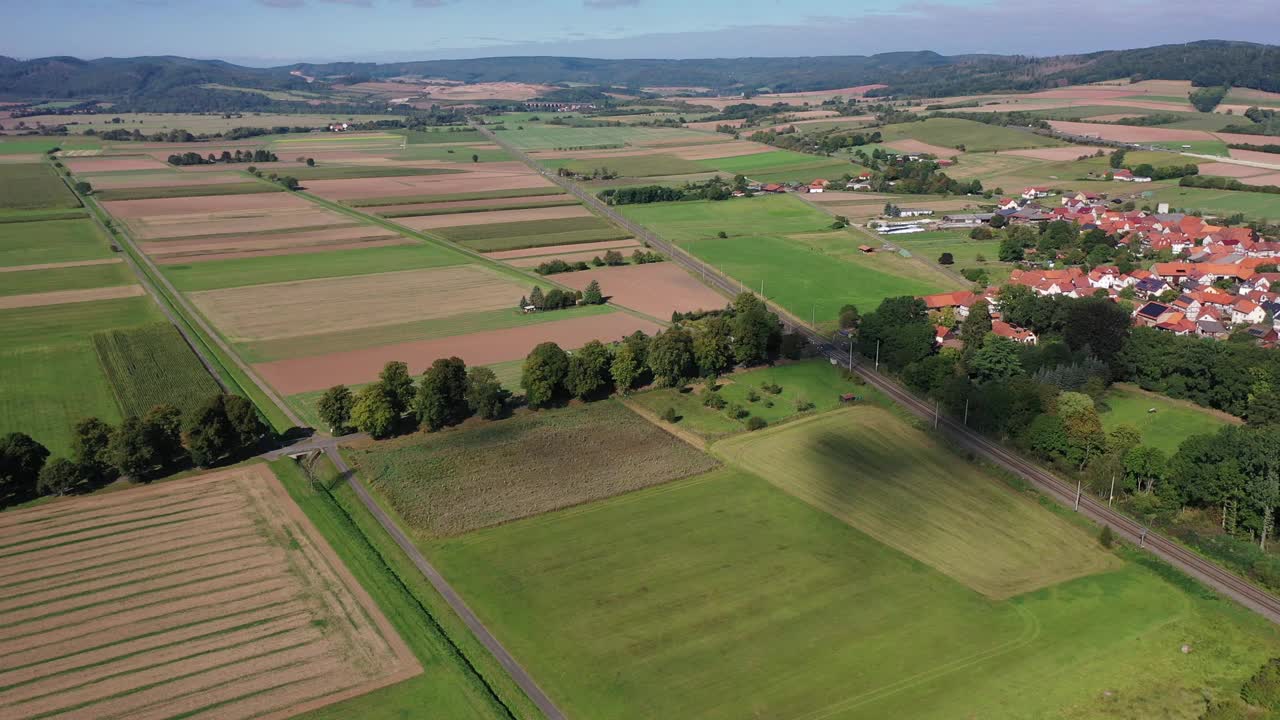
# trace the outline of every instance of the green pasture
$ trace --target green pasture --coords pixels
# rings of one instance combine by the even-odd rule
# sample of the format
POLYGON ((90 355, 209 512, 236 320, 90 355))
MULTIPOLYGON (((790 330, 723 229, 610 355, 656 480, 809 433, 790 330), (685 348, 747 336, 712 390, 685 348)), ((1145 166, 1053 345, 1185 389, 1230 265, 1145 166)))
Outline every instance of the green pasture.
POLYGON ((56 148, 67 150, 97 149, 101 147, 101 143, 93 139, 65 137, 24 137, 0 137, 0 155, 21 154, 42 154, 56 148))
MULTIPOLYGON (((870 389, 842 377, 838 370, 825 360, 813 360, 732 373, 719 379, 717 392, 730 405, 738 405, 773 425, 808 413, 823 412, 841 406, 840 395, 850 393, 867 397, 870 389), (763 390, 763 385, 777 385, 783 389, 777 395, 763 390), (797 403, 812 404, 812 408, 801 410, 797 403), (753 390, 757 400, 750 399, 753 390)), ((697 383, 684 388, 660 388, 633 395, 631 401, 659 416, 663 415, 668 407, 674 409, 679 419, 675 427, 692 432, 710 441, 745 431, 745 419, 734 419, 722 410, 715 410, 703 405, 704 384, 697 383)))
MULTIPOLYGON (((1031 718, 1198 717, 1204 706, 1202 693, 1230 693, 1280 646, 1277 629, 1255 616, 1162 573, 1099 553, 1091 537, 1054 519, 1031 500, 1010 496, 974 518, 977 527, 951 521, 962 544, 1029 517, 1007 512, 1012 503, 1029 508, 1033 535, 1047 522, 1070 546, 1049 551, 1104 558, 1114 569, 1002 601, 991 600, 751 475, 728 469, 595 503, 427 544, 427 552, 482 619, 572 717, 827 718, 1031 718), (1195 648, 1190 660, 1178 650, 1184 642, 1195 648)), ((911 472, 913 442, 896 447, 891 472, 911 472)), ((922 492, 927 518, 945 519, 952 508, 922 492)), ((842 465, 828 480, 835 487, 859 469, 842 465)), ((916 513, 895 509, 899 522, 918 531, 916 513)), ((939 471, 949 476, 959 459, 939 471)))
POLYGON ((475 155, 480 163, 510 161, 515 158, 501 148, 439 145, 410 145, 405 148, 386 155, 390 159, 399 160, 430 161, 464 163, 472 163, 475 155))
POLYGON ((629 219, 646 226, 664 238, 677 243, 713 238, 722 231, 730 236, 816 232, 830 227, 833 218, 791 195, 764 195, 751 198, 736 198, 725 201, 698 201, 620 206, 619 211, 629 219))
POLYGON ((241 356, 248 362, 266 362, 325 354, 340 348, 344 350, 355 350, 400 343, 463 335, 471 333, 505 329, 598 315, 615 312, 609 305, 589 305, 564 309, 553 313, 523 313, 513 308, 469 313, 389 325, 377 325, 354 329, 245 343, 237 346, 241 356))
POLYGON ((1200 211, 1211 215, 1225 216, 1240 213, 1251 219, 1275 221, 1280 218, 1280 196, 1266 193, 1172 186, 1154 191, 1150 201, 1153 206, 1158 203, 1168 203, 1171 209, 1181 209, 1189 211, 1200 211))
POLYGON ((108 258, 112 256, 108 243, 91 220, 84 219, 31 222, 0 223, 0 267, 95 260, 108 258))
POLYGON ((470 128, 450 127, 451 128, 428 131, 415 131, 407 130, 395 132, 405 137, 408 145, 425 145, 451 143, 484 142, 489 141, 478 131, 470 128))
POLYGON ((80 202, 55 172, 52 167, 42 163, 25 163, 21 164, 0 164, 0 187, 4 187, 4 192, 0 194, 0 211, 13 210, 18 211, 48 209, 77 208, 81 206, 80 202))
POLYGON ((588 174, 598 169, 606 169, 622 177, 644 177, 698 173, 705 169, 701 163, 695 161, 682 159, 672 155, 657 153, 651 155, 614 157, 584 158, 565 160, 550 160, 542 163, 553 168, 566 168, 577 173, 588 174))
POLYGON ((189 292, 288 281, 337 277, 464 264, 469 260, 460 253, 442 246, 425 242, 421 244, 320 252, 307 254, 243 258, 161 266, 161 270, 180 291, 189 292))
POLYGON ((893 244, 910 252, 925 261, 936 263, 943 253, 951 253, 955 261, 951 267, 957 271, 967 268, 985 269, 994 284, 998 284, 1008 276, 1013 267, 998 260, 999 240, 980 241, 969 238, 966 230, 944 230, 893 236, 888 238, 893 244))
POLYGON ((589 127, 581 128, 534 123, 525 123, 522 130, 518 122, 506 122, 506 129, 497 131, 504 140, 525 151, 531 151, 635 145, 674 144, 682 142, 686 144, 700 144, 715 140, 704 133, 683 129, 627 126, 615 127, 589 127))
POLYGON ((1106 430, 1111 430, 1121 425, 1133 426, 1142 434, 1142 444, 1158 448, 1171 457, 1183 440, 1193 435, 1215 433, 1226 425, 1240 422, 1236 418, 1183 401, 1148 392, 1127 384, 1116 384, 1111 387, 1101 404, 1101 419, 1106 430))
POLYGON ((865 169, 851 162, 782 150, 724 158, 698 161, 703 169, 719 171, 731 175, 742 174, 757 182, 810 182, 817 178, 830 179, 837 178, 847 173, 856 175, 865 169))
POLYGON ((95 416, 110 422, 120 421, 120 413, 107 378, 96 359, 90 340, 93 333, 104 329, 131 327, 162 320, 150 297, 136 297, 80 303, 0 310, 0 387, 0 434, 17 431, 25 432, 44 444, 56 455, 66 455, 70 449, 71 425, 80 418, 95 416))
POLYGON ((459 244, 479 252, 488 252, 629 238, 631 234, 598 217, 591 216, 537 221, 523 221, 431 229, 431 234, 459 244))
POLYGON ((0 275, 0 296, 6 296, 69 290, 80 290, 134 284, 138 280, 126 263, 113 263, 107 264, 6 272, 0 275))
MULTIPOLYGON (((1193 141, 1162 141, 1147 143, 1154 146, 1164 148, 1180 153, 1191 153, 1224 157, 1230 157, 1229 150, 1225 142, 1218 140, 1197 140, 1193 141)), ((1180 158, 1187 162, 1198 162, 1193 158, 1180 158)), ((1177 164, 1169 162, 1165 164, 1177 164)))
POLYGON ((345 453, 353 466, 392 509, 411 536, 421 539, 449 536, 611 496, 704 472, 716 466, 715 460, 658 428, 613 398, 541 412, 522 412, 501 421, 474 420, 464 426, 433 433, 422 432, 345 453))
POLYGON ((884 142, 911 139, 947 148, 954 148, 959 145, 964 145, 967 152, 984 152, 1010 149, 1064 146, 1063 142, 1021 130, 985 124, 974 121, 949 118, 934 118, 926 120, 885 126, 879 129, 884 142))

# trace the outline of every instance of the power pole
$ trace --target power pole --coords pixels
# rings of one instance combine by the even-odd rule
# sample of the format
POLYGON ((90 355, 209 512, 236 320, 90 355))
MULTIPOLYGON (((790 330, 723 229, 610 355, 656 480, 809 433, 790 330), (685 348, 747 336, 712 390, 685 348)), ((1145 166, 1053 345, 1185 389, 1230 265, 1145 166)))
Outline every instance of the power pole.
POLYGON ((1115 473, 1113 470, 1111 481, 1111 488, 1110 488, 1108 505, 1111 507, 1113 503, 1114 497, 1115 473))
POLYGON ((880 342, 879 338, 877 341, 875 363, 875 369, 878 373, 879 360, 880 352, 880 342))
POLYGON ((852 370, 853 350, 853 340, 851 335, 849 339, 848 362, 848 369, 851 373, 852 370))
POLYGON ((967 426, 967 419, 969 412, 969 398, 966 398, 964 414, 964 425, 967 426))
POLYGON ((1140 548, 1143 548, 1145 544, 1145 538, 1147 534, 1147 528, 1143 527, 1141 532, 1140 541, 1140 548))
POLYGON ((1077 490, 1074 507, 1074 511, 1078 512, 1080 503, 1082 487, 1082 481, 1078 480, 1077 490))
POLYGON ((940 401, 935 403, 935 408, 934 429, 937 429, 939 423, 940 409, 940 401))

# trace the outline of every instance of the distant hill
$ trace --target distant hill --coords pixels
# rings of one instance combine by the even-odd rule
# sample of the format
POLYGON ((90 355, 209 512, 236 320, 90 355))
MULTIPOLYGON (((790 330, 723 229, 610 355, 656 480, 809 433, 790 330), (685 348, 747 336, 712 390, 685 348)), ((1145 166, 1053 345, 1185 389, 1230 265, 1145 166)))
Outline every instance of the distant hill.
POLYGON ((886 53, 868 56, 670 60, 646 59, 618 60, 559 57, 514 57, 391 63, 355 63, 301 64, 272 68, 248 68, 220 61, 195 60, 173 56, 82 60, 65 56, 22 61, 0 56, 0 100, 102 100, 145 109, 262 109, 281 104, 257 93, 201 88, 208 83, 250 90, 301 90, 324 93, 331 83, 376 80, 402 76, 445 78, 468 82, 580 83, 631 87, 662 86, 693 86, 734 93, 767 89, 777 92, 816 90, 880 83, 889 86, 878 93, 927 97, 1007 91, 1029 91, 1070 84, 1122 78, 1188 80, 1199 86, 1224 84, 1280 92, 1280 47, 1240 42, 1203 41, 1186 44, 1041 58, 991 55, 944 56, 928 51, 886 53), (317 78, 310 84, 290 71, 317 78))

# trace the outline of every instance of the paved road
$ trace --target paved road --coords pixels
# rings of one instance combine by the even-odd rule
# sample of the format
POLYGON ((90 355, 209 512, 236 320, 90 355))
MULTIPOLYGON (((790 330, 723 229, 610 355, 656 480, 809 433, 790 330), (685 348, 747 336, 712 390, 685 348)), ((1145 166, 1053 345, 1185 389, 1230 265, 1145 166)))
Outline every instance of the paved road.
MULTIPOLYGON (((897 383, 863 364, 848 351, 832 345, 829 340, 779 307, 770 305, 786 326, 804 335, 831 360, 856 372, 869 384, 888 395, 914 415, 936 424, 936 429, 953 443, 1020 477, 1046 495, 1069 507, 1075 506, 1076 488, 1038 465, 1022 458, 953 419, 938 413, 935 405, 917 397, 897 383)), ((1088 495, 1081 495, 1079 511, 1098 524, 1111 526, 1117 535, 1141 547, 1225 596, 1233 599, 1280 625, 1280 599, 1164 537, 1088 495)), ((570 181, 547 171, 531 158, 483 126, 477 126, 480 131, 577 197, 594 210, 626 228, 730 297, 740 291, 740 284, 628 219, 570 181)))

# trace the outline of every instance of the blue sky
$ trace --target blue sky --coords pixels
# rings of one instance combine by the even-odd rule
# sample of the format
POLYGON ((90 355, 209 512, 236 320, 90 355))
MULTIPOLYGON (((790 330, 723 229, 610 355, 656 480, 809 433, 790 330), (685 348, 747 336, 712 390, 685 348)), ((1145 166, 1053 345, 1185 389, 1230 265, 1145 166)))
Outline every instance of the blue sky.
POLYGON ((0 29, 0 53, 23 58, 59 55, 87 57, 172 54, 260 65, 333 60, 389 61, 507 55, 572 55, 596 57, 714 57, 869 54, 888 51, 929 49, 944 53, 1048 54, 1143 46, 1210 38, 1274 42, 1280 35, 1280 20, 1270 0, 1236 0, 1207 11, 1203 0, 897 0, 808 3, 798 0, 215 0, 0 0, 6 21, 0 29))

